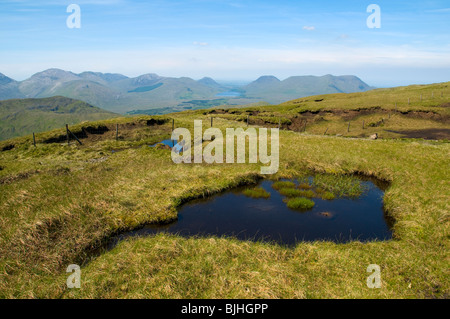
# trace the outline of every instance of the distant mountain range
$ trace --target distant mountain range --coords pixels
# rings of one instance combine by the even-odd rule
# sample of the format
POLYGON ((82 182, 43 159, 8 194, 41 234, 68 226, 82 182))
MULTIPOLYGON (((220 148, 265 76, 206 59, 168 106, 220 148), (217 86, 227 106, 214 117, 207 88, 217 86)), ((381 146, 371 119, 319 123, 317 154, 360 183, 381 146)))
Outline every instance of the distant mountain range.
POLYGON ((204 108, 225 104, 237 105, 253 103, 262 101, 273 104, 280 103, 305 96, 332 93, 349 93, 366 91, 373 88, 355 76, 337 76, 327 75, 319 77, 313 76, 295 76, 282 81, 273 76, 263 76, 246 86, 225 86, 208 77, 197 81, 187 77, 176 78, 160 76, 156 74, 147 74, 132 78, 119 74, 92 72, 85 72, 78 74, 58 69, 49 69, 38 73, 23 81, 16 81, 0 73, 0 100, 20 98, 42 98, 56 96, 62 96, 79 100, 113 112, 122 113, 162 113, 180 110, 204 108))
POLYGON ((12 99, 4 101, 0 101, 0 140, 27 135, 35 132, 37 133, 62 127, 66 124, 74 124, 89 120, 90 121, 101 120, 119 116, 117 114, 95 107, 84 102, 64 97, 58 96, 57 97, 30 99, 12 99))

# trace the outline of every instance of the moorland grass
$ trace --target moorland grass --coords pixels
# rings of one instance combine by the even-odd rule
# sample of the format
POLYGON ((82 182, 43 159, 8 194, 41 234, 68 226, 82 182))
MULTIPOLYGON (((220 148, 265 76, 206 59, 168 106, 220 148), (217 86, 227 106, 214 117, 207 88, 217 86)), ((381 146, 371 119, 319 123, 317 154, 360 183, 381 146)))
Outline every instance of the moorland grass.
POLYGON ((281 195, 289 197, 294 197, 301 196, 302 192, 301 190, 293 188, 287 188, 285 187, 278 190, 278 191, 281 195))
MULTIPOLYGON (((181 203, 241 185, 254 183, 261 178, 259 164, 203 164, 175 165, 170 158, 170 151, 144 147, 169 133, 170 124, 155 127, 143 127, 130 133, 129 139, 120 141, 102 140, 82 146, 38 143, 36 148, 31 146, 29 137, 6 141, 15 145, 13 149, 0 152, 0 178, 7 182, 0 183, 0 298, 446 298, 450 295, 448 269, 449 182, 450 148, 449 143, 417 140, 382 140, 374 141, 302 134, 285 131, 280 132, 280 169, 273 179, 295 178, 313 171, 324 189, 334 193, 334 188, 347 190, 338 196, 358 193, 359 186, 346 178, 354 173, 372 176, 390 183, 383 200, 388 216, 394 220, 393 231, 394 237, 391 241, 362 243, 357 240, 344 244, 322 241, 298 243, 294 249, 273 244, 239 241, 232 238, 186 238, 166 234, 122 241, 111 251, 97 250, 111 235, 150 223, 171 221, 177 218, 176 209, 181 203), (74 263, 82 264, 82 289, 68 289, 66 267, 74 263), (382 282, 380 290, 367 288, 367 267, 370 263, 380 265, 382 282), (122 149, 112 154, 110 149, 122 149)), ((173 115, 180 127, 192 128, 194 119, 202 118, 193 111, 173 115)), ((245 127, 245 124, 217 118, 214 125, 224 131, 228 127, 245 127)))
POLYGON ((319 196, 321 197, 321 198, 325 200, 331 200, 335 199, 336 196, 333 193, 329 192, 325 192, 319 196))
POLYGON ((243 194, 246 196, 253 198, 269 198, 271 194, 261 187, 257 187, 255 188, 248 188, 244 190, 243 189, 243 194))
MULTIPOLYGON (((360 196, 364 192, 366 188, 358 178, 354 176, 341 175, 325 174, 318 174, 314 176, 313 183, 316 187, 323 189, 327 191, 337 197, 347 197, 356 198, 360 196)), ((331 197, 329 194, 327 197, 331 197)))
POLYGON ((286 204, 288 208, 299 210, 307 210, 313 208, 315 205, 314 201, 311 200, 303 197, 295 197, 297 198, 293 198, 286 201, 286 204))
POLYGON ((295 183, 290 181, 277 181, 272 184, 272 188, 276 189, 277 190, 291 188, 295 188, 295 183))
POLYGON ((306 183, 300 183, 298 186, 298 188, 308 190, 306 189, 311 189, 312 187, 310 184, 306 183))
POLYGON ((450 110, 448 106, 450 93, 450 86, 448 82, 428 85, 415 85, 404 87, 371 90, 363 93, 321 95, 302 98, 277 105, 264 105, 256 107, 243 106, 238 108, 227 108, 228 114, 216 115, 226 119, 246 121, 248 114, 252 114, 249 122, 262 123, 276 127, 280 121, 282 128, 318 135, 336 135, 348 137, 368 138, 376 132, 380 138, 399 138, 405 135, 398 131, 404 131, 432 129, 447 130, 448 137, 448 120, 450 116, 450 110), (296 126, 291 126, 292 122, 297 122, 296 126))

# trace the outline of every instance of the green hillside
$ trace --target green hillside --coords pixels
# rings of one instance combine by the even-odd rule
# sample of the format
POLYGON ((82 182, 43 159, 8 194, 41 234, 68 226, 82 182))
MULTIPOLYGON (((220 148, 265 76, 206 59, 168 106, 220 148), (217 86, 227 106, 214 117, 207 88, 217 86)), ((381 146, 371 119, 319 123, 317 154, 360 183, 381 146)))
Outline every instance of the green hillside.
POLYGON ((75 124, 84 121, 105 119, 117 116, 116 114, 106 111, 83 102, 68 98, 59 96, 55 97, 38 99, 15 99, 0 101, 0 140, 8 139, 14 137, 22 136, 30 134, 34 132, 37 133, 50 130, 55 128, 62 127, 66 124, 75 124))

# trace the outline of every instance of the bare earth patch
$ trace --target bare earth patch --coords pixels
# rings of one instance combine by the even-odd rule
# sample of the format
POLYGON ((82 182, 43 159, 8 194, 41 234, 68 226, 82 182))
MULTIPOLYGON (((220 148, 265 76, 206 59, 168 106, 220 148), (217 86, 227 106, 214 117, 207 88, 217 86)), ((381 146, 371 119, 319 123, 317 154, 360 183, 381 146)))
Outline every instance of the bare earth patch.
POLYGON ((450 129, 439 129, 435 128, 437 129, 433 129, 411 130, 397 131, 391 130, 386 130, 389 132, 401 134, 406 138, 420 138, 430 140, 437 140, 450 139, 450 129))

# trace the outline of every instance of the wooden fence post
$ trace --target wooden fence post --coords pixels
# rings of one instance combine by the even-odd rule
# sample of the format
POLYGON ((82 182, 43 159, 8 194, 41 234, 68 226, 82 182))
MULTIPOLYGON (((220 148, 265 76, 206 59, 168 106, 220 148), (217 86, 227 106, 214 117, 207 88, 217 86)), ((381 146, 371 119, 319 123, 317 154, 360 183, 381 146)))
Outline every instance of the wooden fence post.
POLYGON ((213 117, 211 117, 211 129, 213 126, 213 117))
POLYGON ((362 129, 365 129, 365 121, 363 119, 362 129))
POLYGON ((69 133, 68 124, 66 124, 66 132, 67 140, 67 144, 70 145, 70 140, 69 133))
POLYGON ((68 145, 70 145, 70 138, 69 133, 73 136, 80 145, 82 145, 82 142, 78 139, 74 133, 69 130, 68 125, 69 124, 66 124, 66 128, 67 138, 68 145))
POLYGON ((116 141, 118 141, 118 136, 119 124, 116 124, 116 141))
POLYGON ((33 144, 35 148, 36 146, 35 133, 33 131, 33 144))
POLYGON ((249 125, 249 115, 247 115, 247 128, 249 125))
POLYGON ((174 130, 174 119, 172 119, 172 133, 174 130))
POLYGON ((350 122, 349 120, 347 131, 348 133, 350 130, 350 122))

